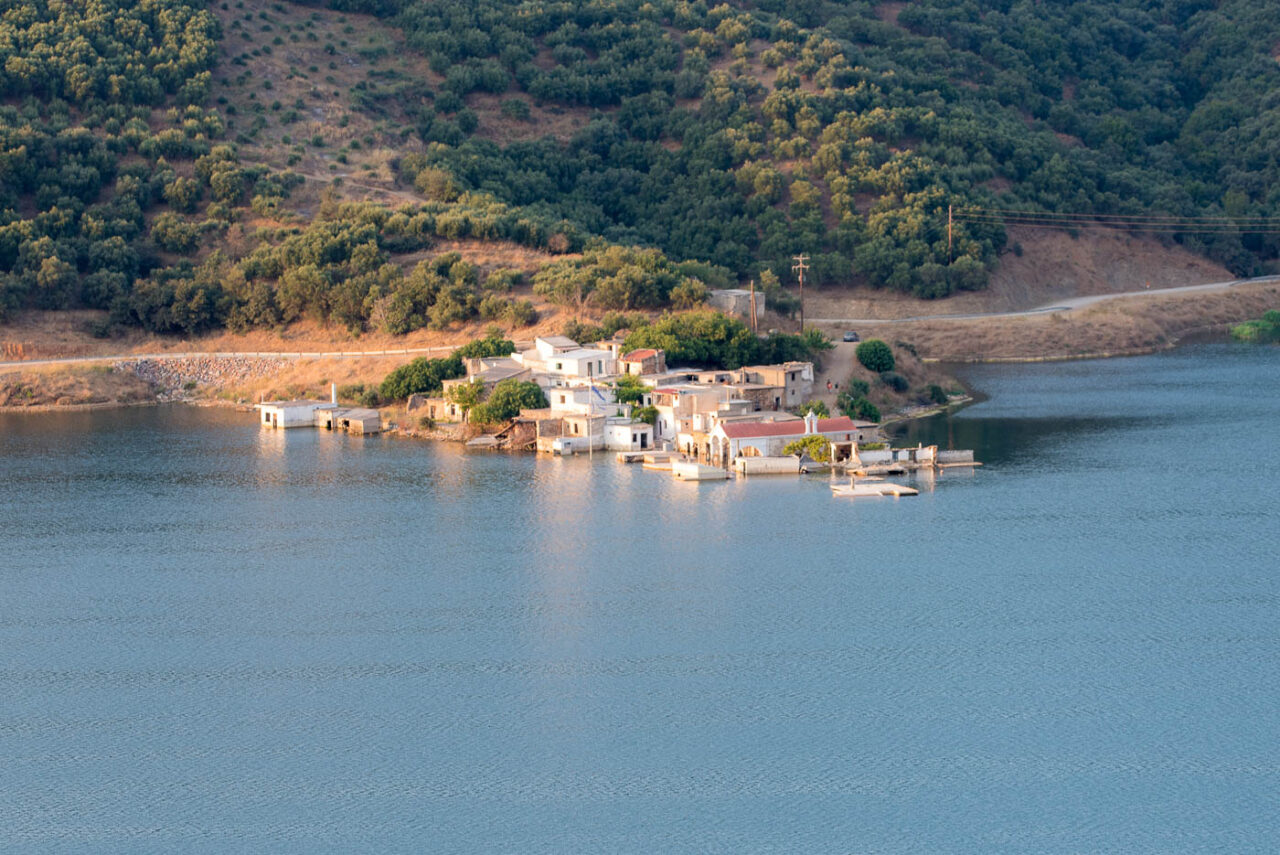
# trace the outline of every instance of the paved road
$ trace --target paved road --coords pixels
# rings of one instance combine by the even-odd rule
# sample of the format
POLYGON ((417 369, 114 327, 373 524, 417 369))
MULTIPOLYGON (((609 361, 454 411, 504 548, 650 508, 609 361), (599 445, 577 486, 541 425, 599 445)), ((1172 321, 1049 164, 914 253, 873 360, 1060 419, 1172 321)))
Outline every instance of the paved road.
POLYGON ((356 358, 372 356, 416 355, 453 352, 457 346, 441 346, 424 348, 368 350, 361 351, 291 352, 249 351, 217 352, 200 352, 126 353, 102 356, 72 357, 36 360, 0 361, 0 369, 82 363, 84 364, 146 359, 155 360, 203 357, 219 359, 242 358, 270 358, 293 359, 318 358, 356 358))
POLYGON ((859 318, 810 318, 810 322, 849 325, 875 325, 904 323, 918 321, 949 321, 1023 317, 1049 313, 1073 311, 1102 302, 1124 299, 1140 299, 1181 294, 1222 292, 1243 285, 1270 282, 1280 282, 1280 276, 1268 276, 1189 286, 1087 296, 1060 300, 1048 305, 1023 311, 962 314, 942 314, 889 319, 859 318))

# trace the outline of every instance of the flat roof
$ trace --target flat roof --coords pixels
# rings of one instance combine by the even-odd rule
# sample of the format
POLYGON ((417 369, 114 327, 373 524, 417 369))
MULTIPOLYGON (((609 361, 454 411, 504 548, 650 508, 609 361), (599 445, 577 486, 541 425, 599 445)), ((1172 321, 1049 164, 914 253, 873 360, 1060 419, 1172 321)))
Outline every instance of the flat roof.
POLYGON ((531 370, 528 367, 517 364, 511 365, 501 365, 489 367, 475 373, 468 379, 498 380, 505 379, 531 370))
POLYGON ((574 359, 604 357, 611 357, 612 355, 610 351, 596 349, 580 348, 555 354, 555 358, 566 359, 574 359))
POLYGON ((678 385, 661 387, 652 389, 654 393, 678 394, 687 394, 709 392, 720 394, 724 389, 729 388, 727 385, 703 385, 691 383, 686 383, 678 385))
POLYGON ((539 336, 536 340, 549 344, 555 347, 567 347, 576 348, 580 346, 579 343, 567 337, 559 335, 553 336, 539 336))
POLYGON ((261 402, 254 407, 291 408, 307 406, 318 407, 337 407, 331 401, 301 400, 291 400, 287 401, 281 401, 261 402))

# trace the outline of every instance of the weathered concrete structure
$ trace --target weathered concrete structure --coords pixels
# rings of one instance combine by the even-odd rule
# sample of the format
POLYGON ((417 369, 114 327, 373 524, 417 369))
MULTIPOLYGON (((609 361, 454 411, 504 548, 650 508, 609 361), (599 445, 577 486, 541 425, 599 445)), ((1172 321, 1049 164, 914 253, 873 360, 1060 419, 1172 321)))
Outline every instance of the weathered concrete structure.
POLYGON ((365 408, 338 408, 318 410, 315 415, 315 426, 328 430, 338 430, 357 435, 373 434, 381 432, 381 416, 377 410, 365 408))
POLYGON ((316 423, 316 411, 337 408, 336 402, 305 400, 262 402, 254 407, 261 413, 261 424, 274 428, 314 427, 316 423))
MULTIPOLYGON (((709 291, 707 302, 708 305, 727 314, 735 315, 749 319, 751 314, 752 291, 745 289, 718 289, 709 291)), ((756 318, 763 319, 766 303, 764 293, 757 289, 754 294, 756 318)))

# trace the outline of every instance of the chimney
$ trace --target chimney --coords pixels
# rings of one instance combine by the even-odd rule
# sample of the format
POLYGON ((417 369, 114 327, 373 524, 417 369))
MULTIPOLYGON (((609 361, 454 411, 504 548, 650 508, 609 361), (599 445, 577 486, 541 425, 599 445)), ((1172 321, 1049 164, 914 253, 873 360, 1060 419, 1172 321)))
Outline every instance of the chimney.
POLYGON ((805 435, 817 434, 818 430, 818 416, 813 410, 809 410, 804 417, 805 427, 805 435))
POLYGON ((336 383, 331 383, 331 403, 335 405, 338 403, 338 399, 337 392, 336 383))

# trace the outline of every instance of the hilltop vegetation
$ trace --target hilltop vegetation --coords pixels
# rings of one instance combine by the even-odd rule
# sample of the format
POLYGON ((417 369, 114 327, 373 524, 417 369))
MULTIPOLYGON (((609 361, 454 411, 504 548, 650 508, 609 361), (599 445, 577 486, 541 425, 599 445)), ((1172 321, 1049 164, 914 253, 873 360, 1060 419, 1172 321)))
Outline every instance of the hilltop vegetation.
MULTIPOLYGON (((1280 11, 1256 0, 1224 3, 1118 0, 1058 4, 925 0, 908 4, 638 3, 628 0, 595 3, 407 2, 389 13, 446 78, 417 130, 431 144, 425 161, 451 174, 461 187, 483 190, 512 203, 554 212, 614 241, 655 243, 674 256, 705 259, 746 276, 762 263, 785 276, 794 252, 812 252, 814 282, 847 280, 851 275, 927 297, 980 286, 1006 239, 998 222, 957 225, 949 259, 945 226, 947 205, 1026 208, 1087 213, 1258 216, 1276 215, 1274 133, 1280 118, 1280 70, 1270 53, 1280 37, 1280 11), (553 139, 500 146, 465 134, 474 121, 465 101, 474 92, 509 92, 551 102, 599 109, 591 124, 564 147, 553 139)), ((1277 256, 1274 236, 1230 233, 1180 238, 1241 273, 1277 256)))
POLYGON ((284 3, 246 9, 242 0, 217 3, 218 16, 196 0, 0 0, 0 316, 17 307, 110 309, 112 322, 164 332, 280 326, 300 317, 393 333, 491 318, 512 328, 533 321, 534 306, 510 290, 524 281, 542 298, 574 310, 696 307, 710 288, 751 277, 776 293, 798 251, 811 254, 811 284, 862 282, 929 298, 982 287, 1008 242, 999 215, 961 217, 947 234, 947 206, 1135 216, 1218 216, 1241 225, 1167 236, 1244 274, 1264 269, 1280 258, 1280 237, 1250 220, 1280 216, 1280 64, 1280 8, 1254 0, 1085 0, 1067 5, 1006 0, 816 3, 595 0, 333 0, 324 28, 284 3), (567 257, 530 271, 490 270, 433 249, 439 240, 502 241, 567 257), (364 191, 353 181, 317 207, 313 169, 376 152, 362 168, 399 198, 354 204, 364 191), (392 41, 360 41, 357 15, 376 15, 419 60, 378 67, 392 41), (307 112, 337 97, 346 105, 333 134, 296 138, 307 112), (286 65, 305 46, 328 67, 286 65), (269 57, 271 77, 251 79, 252 63, 269 57), (293 101, 271 100, 276 86, 296 94, 293 101), (551 116, 576 116, 541 135, 551 116), (223 33, 236 47, 218 60, 223 33))

